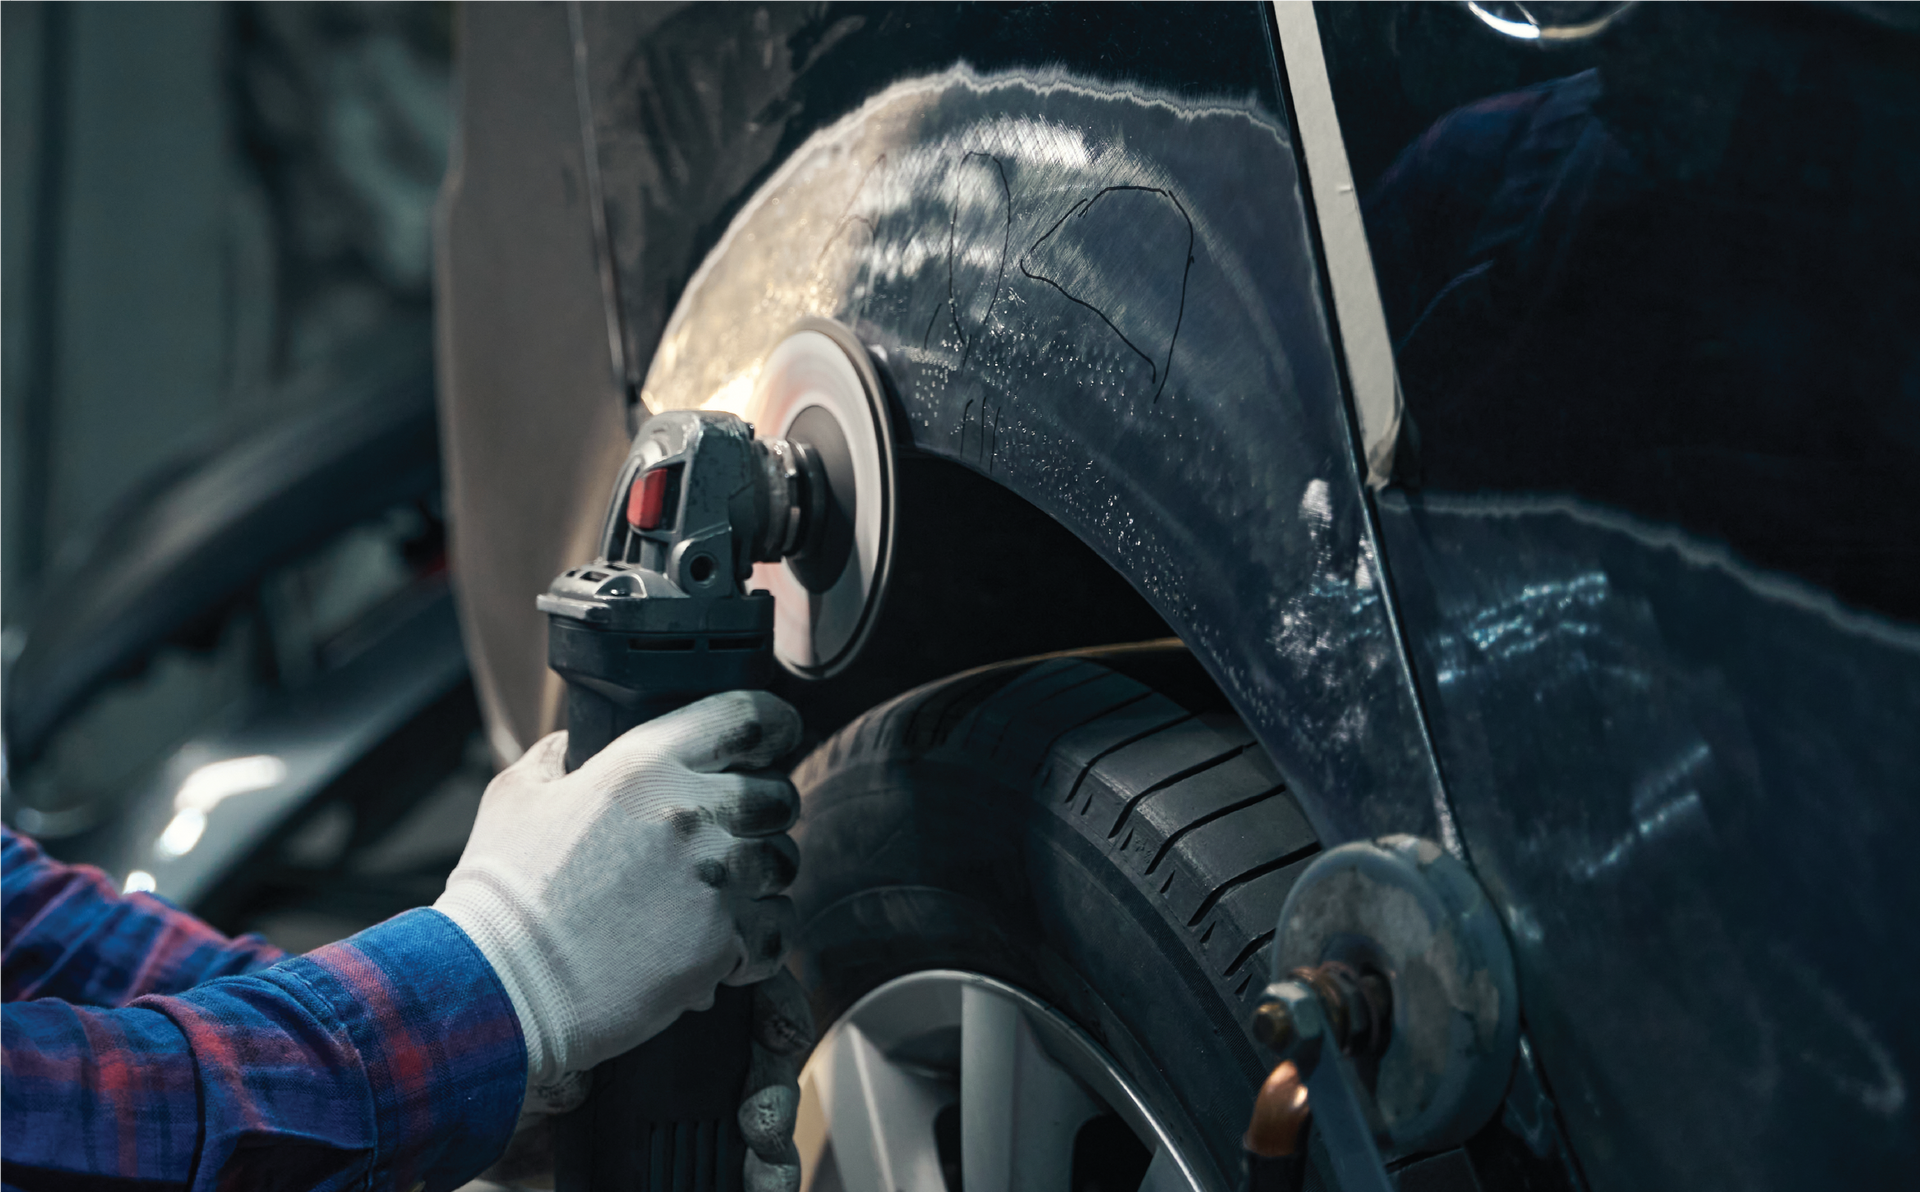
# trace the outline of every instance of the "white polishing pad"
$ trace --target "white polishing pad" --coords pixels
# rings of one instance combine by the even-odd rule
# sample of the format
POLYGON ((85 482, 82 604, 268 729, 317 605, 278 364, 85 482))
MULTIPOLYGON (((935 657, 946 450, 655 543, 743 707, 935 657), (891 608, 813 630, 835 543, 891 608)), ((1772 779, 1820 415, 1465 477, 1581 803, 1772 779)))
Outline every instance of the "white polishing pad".
MULTIPOLYGON (((827 320, 807 319, 767 356, 746 413, 760 438, 809 440, 808 428, 821 429, 823 412, 844 441, 844 458, 836 470, 840 490, 851 475, 853 492, 835 491, 841 503, 851 505, 851 549, 832 560, 833 571, 822 577, 818 560, 756 564, 753 585, 771 591, 776 602, 774 651, 781 664, 802 677, 828 678, 848 666, 864 643, 880 608, 890 562, 895 506, 892 442, 879 378, 863 345, 845 327, 827 320)), ((838 443, 815 443, 823 455, 838 451, 838 443)))

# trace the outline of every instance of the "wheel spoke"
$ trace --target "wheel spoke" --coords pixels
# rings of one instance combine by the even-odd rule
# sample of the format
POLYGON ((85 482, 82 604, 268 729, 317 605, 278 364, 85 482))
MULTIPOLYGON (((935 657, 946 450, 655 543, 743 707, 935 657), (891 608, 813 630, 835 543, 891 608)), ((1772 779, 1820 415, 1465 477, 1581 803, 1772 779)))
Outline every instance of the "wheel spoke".
MULTIPOLYGON (((934 1116, 953 1099, 951 1091, 937 1080, 914 1073, 889 1060, 856 1025, 844 1022, 832 1034, 829 1053, 810 1066, 810 1075, 824 1121, 804 1132, 809 1139, 830 1139, 831 1158, 844 1192, 945 1192, 933 1131, 934 1116)), ((817 1142, 801 1149, 809 1174, 822 1164, 825 1146, 817 1142)))
POLYGON ((1093 1099, 1041 1049, 1019 1006, 991 990, 971 985, 962 991, 960 1087, 961 1115, 961 1164, 966 1192, 1060 1192, 1069 1185, 1074 1137, 1079 1127, 1099 1111, 1093 1099))

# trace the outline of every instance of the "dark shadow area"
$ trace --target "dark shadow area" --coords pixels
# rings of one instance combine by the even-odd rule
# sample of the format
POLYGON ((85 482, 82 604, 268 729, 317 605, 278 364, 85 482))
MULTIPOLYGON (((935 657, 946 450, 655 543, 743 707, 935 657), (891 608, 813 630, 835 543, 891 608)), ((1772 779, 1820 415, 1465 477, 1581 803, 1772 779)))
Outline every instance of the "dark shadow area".
POLYGON ((807 712, 808 748, 878 702, 915 686, 970 667, 1057 650, 1170 636, 1166 623, 1120 575, 1069 531, 1008 490, 963 466, 930 457, 909 454, 897 461, 898 530, 889 588, 871 638, 851 668, 833 679, 813 683, 782 672, 774 688, 807 712))

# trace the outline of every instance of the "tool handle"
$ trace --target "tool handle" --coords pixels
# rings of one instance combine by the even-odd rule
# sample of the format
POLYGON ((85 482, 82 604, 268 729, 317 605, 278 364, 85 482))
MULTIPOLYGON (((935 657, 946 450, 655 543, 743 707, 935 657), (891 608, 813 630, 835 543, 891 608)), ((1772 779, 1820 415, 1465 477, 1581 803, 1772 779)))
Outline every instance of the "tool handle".
POLYGON ((750 1062, 751 988, 720 986, 711 1010, 687 1013, 657 1037, 594 1069, 588 1102, 554 1122, 555 1192, 741 1192, 746 1148, 736 1118, 750 1062))
MULTIPOLYGON (((686 1012, 658 1036, 594 1069, 588 1098, 581 1108, 554 1121, 555 1192, 741 1192, 746 1147, 736 1118, 751 1064, 752 989, 721 985, 710 1010, 686 1012)), ((613 701, 578 684, 568 684, 568 747, 565 769, 571 771, 626 730, 709 693, 678 691, 650 699, 613 701)))
POLYGON ((709 692, 702 692, 690 697, 684 693, 672 693, 666 696, 618 703, 598 693, 570 683, 567 692, 567 724, 568 738, 564 767, 569 774, 631 728, 684 706, 709 692))

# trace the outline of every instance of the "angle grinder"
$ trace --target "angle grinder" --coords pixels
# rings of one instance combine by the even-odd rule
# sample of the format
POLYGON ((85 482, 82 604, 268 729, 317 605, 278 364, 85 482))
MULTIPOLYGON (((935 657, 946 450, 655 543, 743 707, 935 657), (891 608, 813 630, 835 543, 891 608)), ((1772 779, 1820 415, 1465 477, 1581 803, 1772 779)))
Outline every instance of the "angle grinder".
MULTIPOLYGON (((890 559, 894 502, 891 442, 881 383, 864 346, 839 324, 808 319, 764 360, 747 413, 771 435, 757 439, 747 418, 719 410, 677 410, 653 415, 639 427, 615 488, 594 561, 558 575, 537 605, 549 617, 549 663, 566 682, 567 770, 573 770, 629 728, 712 693, 769 685, 777 662, 801 677, 823 678, 845 667, 865 640, 878 608, 890 559)), ((555 1121, 555 1179, 558 1192, 734 1192, 741 1187, 745 1149, 736 1118, 750 1063, 751 989, 720 986, 711 1010, 687 1013, 659 1036, 594 1070, 586 1104, 555 1121)))

